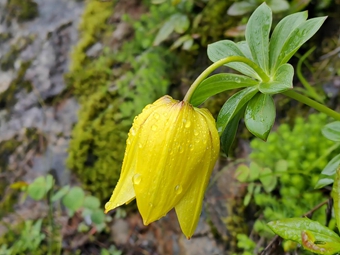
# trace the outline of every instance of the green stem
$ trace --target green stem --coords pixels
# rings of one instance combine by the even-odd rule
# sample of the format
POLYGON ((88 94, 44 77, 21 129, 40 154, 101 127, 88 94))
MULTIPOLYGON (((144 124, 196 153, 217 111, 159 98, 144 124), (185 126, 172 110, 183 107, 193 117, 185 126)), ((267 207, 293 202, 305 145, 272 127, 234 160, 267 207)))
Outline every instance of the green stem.
POLYGON ((321 103, 323 103, 324 98, 323 96, 318 94, 316 91, 308 82, 304 77, 302 74, 301 70, 302 64, 310 54, 314 51, 316 47, 313 47, 303 55, 298 62, 296 70, 297 75, 300 81, 308 92, 310 96, 316 100, 321 103))
POLYGON ((317 102, 311 99, 292 90, 291 90, 281 93, 289 97, 305 104, 317 110, 326 114, 331 117, 332 117, 337 120, 340 120, 340 114, 324 105, 317 102))
POLYGON ((210 75, 213 71, 222 66, 228 63, 233 62, 242 62, 246 64, 256 71, 256 72, 259 76, 264 82, 268 82, 270 78, 264 73, 262 69, 253 62, 250 60, 244 57, 238 56, 231 56, 226 58, 225 58, 218 61, 209 66, 209 67, 202 72, 190 87, 185 96, 183 100, 183 101, 188 102, 189 102, 195 90, 202 81, 210 75))

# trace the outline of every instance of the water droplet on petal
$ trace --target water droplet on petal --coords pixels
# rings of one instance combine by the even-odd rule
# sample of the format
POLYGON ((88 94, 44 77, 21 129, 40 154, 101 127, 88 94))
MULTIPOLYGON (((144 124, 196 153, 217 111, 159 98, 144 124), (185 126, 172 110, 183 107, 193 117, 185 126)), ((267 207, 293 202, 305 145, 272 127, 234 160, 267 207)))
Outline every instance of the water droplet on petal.
POLYGON ((129 138, 128 138, 126 142, 128 145, 132 143, 131 142, 129 138))
POLYGON ((154 131, 156 131, 158 127, 157 125, 152 125, 151 129, 154 131))
POLYGON ((196 135, 197 137, 199 133, 196 129, 194 132, 195 137, 196 135))
POLYGON ((140 147, 138 148, 143 148, 143 144, 141 143, 140 142, 138 146, 140 147))
POLYGON ((108 202, 105 204, 105 208, 106 208, 110 207, 111 203, 112 202, 108 202))
POLYGON ((191 126, 191 122, 189 121, 188 120, 185 124, 185 128, 189 128, 191 126))
POLYGON ((189 146, 191 152, 194 148, 194 147, 191 143, 189 146))
POLYGON ((134 136, 136 135, 136 132, 134 128, 132 127, 130 130, 131 135, 134 136))
POLYGON ((184 150, 183 146, 179 146, 179 153, 183 153, 184 151, 184 150))
POLYGON ((151 203, 149 203, 149 207, 153 207, 153 204, 151 203))
POLYGON ((139 174, 135 174, 133 177, 133 183, 136 185, 140 184, 141 180, 141 175, 139 174))
POLYGON ((154 115, 153 115, 156 120, 158 120, 160 117, 158 113, 154 113, 154 115))
POLYGON ((176 185, 175 188, 175 193, 178 195, 182 193, 182 189, 183 190, 181 185, 176 185))

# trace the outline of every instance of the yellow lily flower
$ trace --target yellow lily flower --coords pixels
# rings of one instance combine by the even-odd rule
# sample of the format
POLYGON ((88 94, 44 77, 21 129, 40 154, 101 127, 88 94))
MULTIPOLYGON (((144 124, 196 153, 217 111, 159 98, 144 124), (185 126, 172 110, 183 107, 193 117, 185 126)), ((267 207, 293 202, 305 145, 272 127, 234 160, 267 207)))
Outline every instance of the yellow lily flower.
POLYGON ((174 207, 182 230, 188 239, 193 235, 199 220, 204 195, 211 173, 219 154, 219 137, 215 125, 215 121, 208 110, 196 108, 184 101, 175 100, 168 96, 164 96, 152 104, 145 107, 141 114, 136 117, 128 135, 127 144, 120 178, 109 201, 105 206, 105 213, 136 198, 138 208, 145 225, 157 220, 166 215, 174 207))

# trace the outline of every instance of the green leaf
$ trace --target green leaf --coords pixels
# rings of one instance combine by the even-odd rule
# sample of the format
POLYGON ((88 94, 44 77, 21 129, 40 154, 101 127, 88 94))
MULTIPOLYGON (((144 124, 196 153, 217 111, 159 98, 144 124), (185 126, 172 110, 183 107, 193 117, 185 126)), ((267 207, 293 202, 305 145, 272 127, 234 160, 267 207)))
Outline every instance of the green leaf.
POLYGON ((315 184, 315 189, 318 189, 323 187, 329 184, 333 183, 336 171, 338 168, 340 164, 340 154, 336 156, 326 165, 326 166, 322 171, 319 177, 319 179, 316 185, 315 184))
POLYGON ((91 215, 91 220, 92 220, 94 224, 100 224, 104 222, 105 220, 105 215, 103 211, 104 210, 98 209, 96 209, 91 215))
POLYGON ((240 120, 244 114, 244 108, 237 112, 237 113, 227 125, 222 134, 221 139, 221 147, 228 157, 230 149, 235 139, 240 120))
POLYGON ((294 29, 306 20, 308 15, 307 12, 299 12, 301 13, 296 13, 288 16, 282 19, 275 28, 273 32, 270 40, 269 51, 269 66, 272 74, 276 71, 276 64, 278 57, 280 54, 283 46, 294 30, 294 29))
POLYGON ((269 168, 263 168, 261 171, 260 176, 259 178, 262 184, 265 191, 269 193, 275 189, 277 182, 277 178, 274 174, 272 170, 269 168))
POLYGON ((285 0, 270 0, 272 1, 268 1, 270 2, 268 3, 273 12, 273 13, 277 13, 282 12, 288 10, 290 6, 289 7, 289 3, 285 0))
POLYGON ((186 15, 177 13, 171 16, 171 20, 173 20, 174 24, 174 29, 177 33, 181 34, 188 30, 189 26, 190 26, 190 22, 187 16, 186 15))
POLYGON ((259 93, 251 99, 247 105, 244 116, 245 124, 248 130, 253 134, 262 140, 266 140, 270 132, 275 120, 276 114, 275 108, 275 104, 271 96, 266 94, 259 93))
POLYGON ((86 208, 93 210, 99 208, 100 204, 100 202, 98 198, 93 196, 86 196, 84 200, 83 206, 86 208))
POLYGON ((340 243, 338 242, 332 242, 322 241, 317 238, 320 236, 315 236, 313 232, 306 230, 305 230, 301 232, 302 244, 302 245, 305 249, 314 253, 326 255, 332 255, 340 251, 340 243))
POLYGON ((54 202, 60 199, 69 191, 70 187, 71 186, 67 185, 63 187, 57 192, 52 196, 51 201, 54 202))
MULTIPOLYGON (((227 40, 222 40, 208 45, 208 49, 207 52, 209 59, 213 62, 223 59, 230 56, 240 56, 245 57, 245 56, 240 49, 237 44, 236 45, 233 41, 227 40)), ((230 63, 225 65, 241 73, 254 78, 258 80, 261 80, 257 73, 250 67, 247 64, 239 62, 233 62, 235 63, 230 63)))
POLYGON ((322 134, 328 139, 336 142, 340 142, 340 121, 336 121, 331 123, 330 123, 324 126, 322 130, 322 134))
POLYGON ((253 61, 253 59, 248 43, 245 41, 239 41, 241 42, 237 42, 236 44, 244 56, 249 59, 253 61))
POLYGON ((45 177, 46 179, 46 193, 53 187, 54 183, 54 179, 52 175, 50 174, 49 174, 45 177))
POLYGON ((160 45, 160 43, 167 39, 172 32, 174 31, 175 27, 175 21, 172 19, 167 20, 164 24, 160 29, 157 34, 155 39, 153 43, 154 46, 156 46, 160 45))
POLYGON ((258 179, 260 175, 260 173, 262 170, 262 169, 259 165, 254 162, 251 162, 249 167, 250 169, 249 181, 254 181, 258 179))
POLYGON ((332 190, 333 205, 334 211, 335 216, 338 230, 340 230, 340 168, 338 168, 336 172, 336 174, 332 190))
POLYGON ((304 22, 292 31, 289 37, 285 42, 279 55, 277 59, 275 68, 273 69, 277 69, 280 65, 287 63, 289 60, 303 44, 313 36, 319 29, 323 23, 325 21, 326 17, 318 17, 320 18, 316 18, 310 19, 304 22))
POLYGON ((240 2, 236 2, 232 4, 229 8, 227 12, 228 15, 233 16, 238 16, 243 15, 250 12, 256 8, 256 7, 255 3, 251 3, 248 1, 242 1, 240 2))
POLYGON ((272 21, 272 13, 270 9, 267 4, 263 3, 256 9, 249 19, 246 29, 245 36, 254 60, 262 69, 264 72, 268 73, 269 58, 268 54, 269 50, 269 35, 271 27, 272 21))
POLYGON ((240 164, 237 168, 235 172, 235 178, 240 182, 247 182, 249 180, 250 170, 248 166, 244 164, 240 164))
POLYGON ((224 91, 244 87, 255 86, 258 82, 246 76, 242 75, 227 73, 222 73, 211 76, 203 81, 199 85, 195 90, 191 98, 190 102, 193 106, 197 106, 203 103, 205 100, 214 95, 224 91))
POLYGON ((37 178, 29 185, 27 190, 28 194, 32 199, 37 200, 41 200, 46 194, 47 193, 46 188, 46 180, 44 176, 41 176, 37 178))
POLYGON ((65 206, 72 211, 75 211, 79 209, 83 204, 85 195, 83 190, 79 187, 74 187, 63 197, 62 201, 65 206))
POLYGON ((313 221, 307 218, 289 218, 291 219, 286 219, 269 222, 268 225, 273 232, 278 235, 285 239, 291 240, 302 244, 302 239, 301 237, 302 231, 308 231, 313 234, 316 240, 322 242, 340 242, 340 237, 334 232, 325 226, 316 221, 313 221))
POLYGON ((284 64, 279 67, 276 72, 272 81, 268 82, 263 82, 259 84, 259 91, 265 94, 275 94, 283 92, 288 90, 292 88, 293 87, 293 83, 294 69, 290 64, 284 64))
POLYGON ((232 119, 237 113, 258 91, 257 87, 252 86, 244 89, 238 92, 228 99, 222 107, 218 115, 217 119, 217 123, 216 123, 219 134, 222 134, 225 128, 232 119))

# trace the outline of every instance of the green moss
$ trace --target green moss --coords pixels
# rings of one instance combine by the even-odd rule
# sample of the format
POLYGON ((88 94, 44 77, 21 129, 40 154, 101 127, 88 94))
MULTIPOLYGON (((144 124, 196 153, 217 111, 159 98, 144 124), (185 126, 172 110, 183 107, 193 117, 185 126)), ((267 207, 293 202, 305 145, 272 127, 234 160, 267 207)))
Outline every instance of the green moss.
POLYGON ((25 74, 31 63, 30 61, 26 62, 23 62, 20 67, 20 68, 17 73, 16 78, 10 83, 9 88, 2 93, 0 93, 0 108, 4 108, 9 110, 11 106, 13 106, 16 102, 15 94, 20 90, 24 89, 28 92, 32 90, 32 85, 30 81, 24 79, 25 74))
POLYGON ((16 17, 19 22, 23 22, 29 20, 31 20, 38 16, 39 12, 37 3, 32 0, 9 0, 6 7, 11 17, 16 17))

